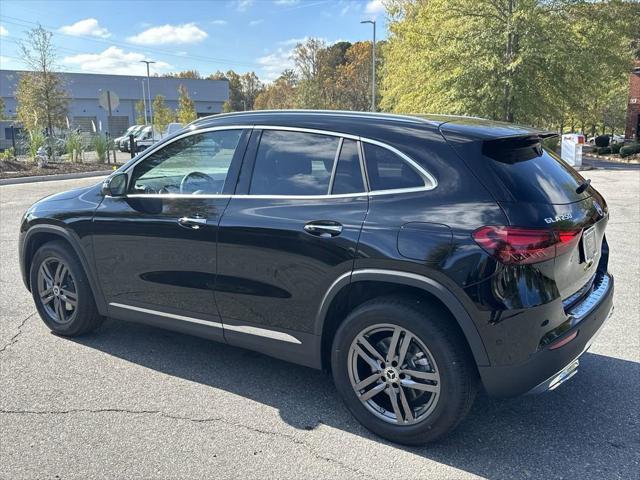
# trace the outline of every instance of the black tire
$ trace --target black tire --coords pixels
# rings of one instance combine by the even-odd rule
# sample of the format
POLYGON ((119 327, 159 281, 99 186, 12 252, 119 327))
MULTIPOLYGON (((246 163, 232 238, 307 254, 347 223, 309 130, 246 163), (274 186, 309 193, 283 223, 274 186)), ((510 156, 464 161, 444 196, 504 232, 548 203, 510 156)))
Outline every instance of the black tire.
POLYGON ((36 252, 32 260, 30 271, 30 283, 32 295, 38 312, 45 324, 55 333, 62 336, 78 336, 91 332, 100 326, 104 319, 98 312, 90 285, 85 272, 75 253, 62 241, 52 241, 44 244, 36 252), (73 313, 65 323, 58 321, 54 308, 50 302, 47 308, 40 296, 39 287, 39 270, 44 262, 51 262, 55 265, 56 260, 63 263, 69 270, 72 286, 77 296, 76 303, 73 313))
MULTIPOLYGON (((361 424, 373 432, 391 441, 408 445, 421 445, 435 440, 453 430, 463 419, 471 408, 477 389, 478 377, 474 362, 466 343, 450 314, 439 306, 412 298, 394 296, 370 300, 351 312, 337 331, 332 347, 332 371, 336 387, 347 407, 361 424), (400 327, 403 343, 407 332, 412 333, 428 350, 439 372, 438 382, 440 389, 430 413, 425 407, 424 417, 413 424, 389 423, 375 414, 359 399, 350 379, 349 365, 353 365, 349 351, 356 337, 368 329, 375 328, 382 323, 400 327)), ((403 390, 394 383, 392 391, 403 390)), ((406 387, 398 398, 408 395, 406 387)), ((382 380, 378 380, 373 386, 381 386, 382 380)), ((383 375, 383 380, 388 381, 383 375)))

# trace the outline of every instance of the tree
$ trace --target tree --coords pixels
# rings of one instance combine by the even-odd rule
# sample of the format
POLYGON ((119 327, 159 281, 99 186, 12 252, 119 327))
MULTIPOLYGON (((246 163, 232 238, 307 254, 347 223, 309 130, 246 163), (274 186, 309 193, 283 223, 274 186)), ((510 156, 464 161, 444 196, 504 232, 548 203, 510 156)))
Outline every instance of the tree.
POLYGON ((241 111, 246 109, 243 103, 242 84, 241 77, 233 69, 226 72, 225 76, 229 84, 229 100, 224 105, 222 110, 226 112, 241 111))
POLYGON ((136 118, 136 122, 138 125, 142 125, 146 124, 145 106, 145 102, 142 100, 140 100, 136 102, 135 106, 136 118))
POLYGON ((157 95, 153 101, 153 116, 154 128, 157 132, 162 133, 164 132, 169 124, 175 120, 175 114, 165 103, 165 97, 162 95, 157 95))
POLYGON ((297 78, 294 70, 286 70, 271 84, 266 86, 256 97, 253 108, 258 110, 271 109, 291 109, 296 107, 296 90, 297 78))
POLYGON ((219 70, 212 74, 211 74, 206 77, 207 80, 227 80, 225 73, 219 70))
POLYGON ((197 118, 196 110, 194 101, 190 97, 187 89, 184 85, 180 85, 178 89, 179 94, 177 116, 178 122, 185 125, 193 121, 197 118))
POLYGON ((241 88, 241 93, 243 102, 243 108, 246 110, 253 110, 256 97, 264 90, 264 86, 254 71, 243 74, 240 78, 241 88))
POLYGON ((352 44, 348 42, 341 41, 318 51, 318 76, 317 81, 321 86, 321 107, 329 109, 344 109, 349 108, 345 105, 344 96, 339 84, 344 85, 340 80, 339 75, 339 69, 348 62, 347 57, 347 51, 351 48, 352 44))
POLYGON ((53 134, 53 127, 65 127, 68 108, 68 96, 65 91, 62 77, 53 71, 55 67, 56 53, 52 43, 52 33, 39 26, 28 32, 27 40, 19 45, 22 58, 25 63, 32 71, 21 73, 17 89, 15 93, 17 102, 17 116, 27 130, 32 131, 46 127, 49 134, 53 134))
POLYGON ((338 108, 362 111, 369 110, 371 103, 371 80, 372 42, 357 42, 350 46, 345 53, 345 60, 343 64, 337 66, 335 76, 333 83, 339 94, 339 103, 338 108))
POLYGON ((616 0, 604 3, 596 3, 571 0, 423 0, 415 3, 398 0, 389 4, 390 30, 383 87, 382 108, 399 112, 432 111, 441 113, 468 114, 537 125, 564 124, 571 112, 586 101, 585 90, 593 91, 593 87, 609 89, 612 81, 622 78, 628 70, 631 57, 630 31, 638 15, 629 10, 636 2, 616 0))
POLYGON ((4 120, 5 118, 5 106, 4 99, 0 98, 0 120, 4 120))
POLYGON ((198 71, 194 69, 195 70, 190 70, 182 71, 174 73, 175 72, 166 73, 161 76, 169 78, 192 79, 203 79, 198 71))
POLYGON ((321 52, 326 48, 326 44, 323 40, 315 38, 309 38, 303 43, 298 43, 293 52, 292 56, 299 79, 298 90, 297 88, 298 97, 297 102, 300 107, 314 109, 323 108, 325 103, 322 82, 320 75, 321 52))

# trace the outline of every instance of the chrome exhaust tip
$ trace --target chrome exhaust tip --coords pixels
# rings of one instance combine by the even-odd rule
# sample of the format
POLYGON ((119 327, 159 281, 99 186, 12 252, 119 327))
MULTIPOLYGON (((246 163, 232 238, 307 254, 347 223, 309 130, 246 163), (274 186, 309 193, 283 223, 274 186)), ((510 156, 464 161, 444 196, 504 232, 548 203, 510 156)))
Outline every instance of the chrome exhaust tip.
POLYGON ((577 359, 565 367, 560 373, 553 377, 549 383, 548 390, 551 391, 555 389, 563 383, 570 379, 577 373, 579 364, 579 360, 577 359))

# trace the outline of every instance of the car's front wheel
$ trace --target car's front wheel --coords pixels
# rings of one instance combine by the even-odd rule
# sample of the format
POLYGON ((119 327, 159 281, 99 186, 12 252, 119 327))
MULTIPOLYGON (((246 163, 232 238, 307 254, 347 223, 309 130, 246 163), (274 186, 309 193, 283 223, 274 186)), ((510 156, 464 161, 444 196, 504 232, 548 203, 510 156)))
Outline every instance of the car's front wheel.
POLYGON ((100 326, 103 320, 96 307, 92 292, 85 271, 76 256, 63 241, 51 241, 40 247, 35 253, 31 264, 30 275, 30 283, 32 295, 39 314, 46 325, 57 334, 67 336, 75 336, 90 332, 100 326))
POLYGON ((388 297, 366 302, 351 313, 338 330, 332 347, 332 370, 337 389, 351 412, 367 428, 383 437, 396 442, 411 445, 423 444, 436 439, 453 429, 469 411, 476 393, 477 377, 469 352, 460 333, 451 322, 455 321, 439 306, 408 298, 388 297))

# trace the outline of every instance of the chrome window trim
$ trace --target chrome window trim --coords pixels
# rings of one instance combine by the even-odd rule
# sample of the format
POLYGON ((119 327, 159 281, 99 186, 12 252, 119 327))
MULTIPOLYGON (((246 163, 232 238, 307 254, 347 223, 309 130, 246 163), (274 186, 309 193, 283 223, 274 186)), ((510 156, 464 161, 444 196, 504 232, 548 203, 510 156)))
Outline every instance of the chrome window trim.
MULTIPOLYGON (((367 191, 346 194, 302 195, 284 195, 218 194, 127 194, 124 198, 162 198, 175 199, 180 198, 223 199, 227 198, 284 199, 312 199, 345 198, 367 196, 377 196, 429 191, 435 189, 438 184, 434 176, 403 152, 392 146, 380 141, 350 134, 327 130, 299 127, 272 125, 252 125, 234 124, 197 128, 193 125, 187 127, 189 130, 173 138, 168 142, 156 145, 146 150, 138 160, 127 167, 124 172, 128 174, 141 162, 160 149, 172 143, 188 136, 215 131, 232 130, 279 130, 318 134, 338 137, 342 139, 350 139, 358 142, 361 165, 361 170, 367 191), (418 187, 384 190, 370 190, 370 186, 366 166, 363 143, 367 143, 384 148, 399 156, 402 160, 406 162, 420 175, 424 182, 424 186, 418 187)), ((338 162, 334 161, 334 171, 338 162)), ((330 183, 332 186, 333 178, 330 183)))
POLYGON ((191 317, 125 304, 110 301, 109 305, 115 307, 173 319, 223 329, 272 339, 297 344, 303 344, 299 339, 289 334, 283 332, 246 325, 233 325, 191 317))
POLYGON ((339 159, 344 141, 344 137, 340 137, 339 140, 336 152, 334 157, 334 161, 332 166, 332 170, 327 191, 327 195, 331 195, 333 188, 339 159))
POLYGON ((367 192, 371 192, 369 180, 368 173, 365 162, 363 142, 357 141, 357 146, 361 171, 363 179, 363 184, 367 192))

